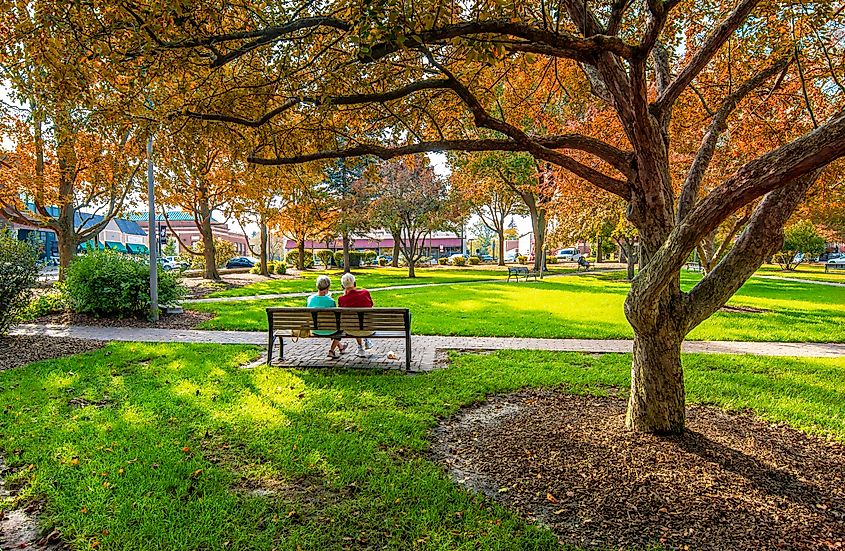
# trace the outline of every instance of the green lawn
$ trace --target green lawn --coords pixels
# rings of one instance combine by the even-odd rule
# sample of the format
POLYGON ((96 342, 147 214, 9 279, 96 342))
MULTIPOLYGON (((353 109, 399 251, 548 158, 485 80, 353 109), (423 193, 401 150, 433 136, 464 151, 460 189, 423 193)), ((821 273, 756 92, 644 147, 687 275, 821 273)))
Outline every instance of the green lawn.
MULTIPOLYGON (((451 268, 443 267, 417 268, 415 278, 408 278, 407 268, 380 267, 376 268, 359 269, 353 272, 363 285, 371 289, 401 285, 419 285, 435 283, 451 283, 506 279, 507 271, 505 267, 487 268, 451 268)), ((209 297, 251 296, 315 291, 315 279, 320 275, 327 275, 331 278, 334 289, 340 289, 340 276, 344 274, 342 270, 327 270, 325 271, 307 271, 295 279, 275 279, 258 282, 238 288, 212 293, 209 297)), ((567 273, 576 271, 574 267, 552 267, 550 273, 567 273)))
MULTIPOLYGON (((374 301, 379 306, 409 307, 413 313, 413 333, 476 336, 512 336, 558 338, 631 338, 633 333, 624 316, 622 304, 630 285, 616 273, 607 273, 545 279, 541 282, 515 283, 499 282, 374 292, 374 301)), ((759 313, 718 312, 689 335, 694 340, 753 340, 791 342, 842 342, 845 323, 845 288, 756 278, 752 278, 728 304, 771 310, 759 313)), ((217 317, 203 324, 203 328, 233 330, 266 330, 265 307, 272 305, 293 306, 304 305, 303 298, 281 300, 194 304, 188 308, 216 313, 217 317)), ((682 279, 685 288, 691 287, 701 276, 684 272, 682 279)), ((364 285, 369 286, 369 281, 362 279, 364 285)))
MULTIPOLYGON (((427 434, 440 418, 492 394, 528 387, 556 387, 579 393, 603 393, 609 385, 624 388, 629 384, 630 356, 519 352, 457 356, 452 367, 421 376, 325 370, 298 371, 273 368, 237 369, 259 353, 255 348, 208 345, 149 345, 122 342, 83 356, 39 363, 0 374, 0 452, 17 471, 8 478, 9 486, 21 489, 19 504, 42 502, 47 528, 58 528, 73 549, 148 549, 341 549, 345 547, 387 549, 558 549, 555 537, 483 498, 465 493, 427 458, 427 434), (276 494, 262 496, 242 489, 257 486, 275 488, 276 494)), ((685 355, 688 400, 735 409, 749 408, 763 417, 845 441, 845 359, 829 360, 685 355)))
POLYGON ((755 273, 759 275, 775 276, 789 278, 840 283, 845 284, 845 270, 838 270, 825 273, 824 265, 816 264, 801 264, 795 270, 789 271, 785 271, 776 265, 764 265, 755 273))

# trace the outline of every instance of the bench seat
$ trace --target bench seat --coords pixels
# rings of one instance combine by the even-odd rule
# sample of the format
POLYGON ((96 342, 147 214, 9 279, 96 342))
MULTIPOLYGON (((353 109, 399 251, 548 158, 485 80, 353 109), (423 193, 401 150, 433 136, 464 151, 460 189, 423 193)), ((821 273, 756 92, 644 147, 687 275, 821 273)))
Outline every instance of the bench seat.
POLYGON ((268 320, 268 343, 267 364, 271 364, 275 342, 278 338, 280 346, 280 357, 284 360, 284 338, 324 338, 337 339, 349 337, 374 338, 405 338, 406 352, 406 371, 410 371, 411 359, 411 316, 408 308, 323 308, 291 307, 271 307, 266 309, 268 320), (315 331, 331 332, 328 334, 315 334, 315 331))

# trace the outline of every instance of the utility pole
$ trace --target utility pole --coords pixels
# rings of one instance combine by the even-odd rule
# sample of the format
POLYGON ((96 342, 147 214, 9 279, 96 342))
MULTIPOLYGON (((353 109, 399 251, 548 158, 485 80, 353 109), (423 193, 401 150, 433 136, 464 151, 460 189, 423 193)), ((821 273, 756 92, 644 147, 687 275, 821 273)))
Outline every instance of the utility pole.
POLYGON ((150 319, 154 322, 158 320, 159 314, 157 279, 157 249, 159 238, 156 221, 155 210, 154 181, 154 169, 152 156, 153 152, 153 136, 151 131, 147 143, 147 157, 148 165, 147 169, 148 189, 148 230, 150 257, 149 256, 150 268, 150 319))

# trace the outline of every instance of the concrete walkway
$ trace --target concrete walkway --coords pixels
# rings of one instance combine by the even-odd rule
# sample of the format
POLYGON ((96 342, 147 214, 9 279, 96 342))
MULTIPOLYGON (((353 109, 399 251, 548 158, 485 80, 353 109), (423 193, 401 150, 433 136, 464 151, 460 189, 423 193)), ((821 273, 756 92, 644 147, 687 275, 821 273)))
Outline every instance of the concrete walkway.
MULTIPOLYGON (((412 370, 427 371, 435 368, 438 350, 541 350, 565 352, 606 353, 630 353, 634 344, 629 340, 557 339, 489 337, 421 336, 412 337, 412 370)), ((146 328, 98 327, 24 324, 11 329, 13 335, 64 337, 105 341, 203 343, 267 345, 267 332, 234 331, 181 330, 146 328)), ((346 354, 340 362, 326 358, 327 341, 323 339, 301 339, 296 342, 285 339, 286 360, 279 365, 306 367, 341 365, 370 366, 397 368, 403 366, 404 345, 401 340, 391 339, 373 340, 374 347, 368 358, 359 358, 352 354, 346 354)), ((709 341, 686 341, 683 346, 684 353, 749 354, 764 356, 783 356, 833 358, 845 356, 845 343, 796 343, 709 341)), ((352 349, 355 342, 347 339, 352 349)))
POLYGON ((764 279, 776 280, 780 281, 793 282, 805 284, 812 284, 829 286, 840 287, 845 287, 845 283, 803 279, 780 276, 760 275, 754 275, 753 277, 764 279))

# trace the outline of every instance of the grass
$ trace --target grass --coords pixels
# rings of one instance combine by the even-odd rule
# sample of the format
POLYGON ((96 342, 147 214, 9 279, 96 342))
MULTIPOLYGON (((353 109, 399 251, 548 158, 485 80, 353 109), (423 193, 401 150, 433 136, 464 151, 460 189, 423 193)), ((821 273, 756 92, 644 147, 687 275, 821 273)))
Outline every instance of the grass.
POLYGON ((825 273, 824 265, 818 264, 801 264, 795 270, 789 271, 785 271, 777 265, 763 265, 756 273, 756 275, 763 275, 815 281, 821 281, 845 284, 845 270, 837 270, 825 273))
MULTIPOLYGON (((616 274, 607 273, 547 279, 541 282, 515 283, 502 282, 382 291, 373 294, 377 306, 409 307, 412 313, 414 333, 471 336, 509 336, 555 338, 627 339, 634 335, 623 314, 623 302, 630 285, 616 274)), ((794 342, 838 342, 842 340, 842 328, 845 324, 845 288, 757 278, 751 278, 728 304, 770 310, 760 313, 718 312, 691 333, 689 338, 695 340, 744 340, 794 342)), ((204 323, 203 328, 229 330, 266 330, 265 308, 270 305, 301 306, 304 299, 292 298, 283 300, 193 304, 188 308, 216 313, 216 317, 204 323)), ((682 273, 683 288, 690 288, 701 277, 694 273, 682 273)), ((369 286, 369 278, 362 278, 362 285, 369 286)))
MULTIPOLYGON (((457 355, 452 367, 422 376, 323 370, 298 371, 273 368, 237 369, 258 354, 256 348, 213 345, 153 345, 118 343, 82 356, 42 362, 0 374, 0 451, 17 470, 8 485, 21 488, 20 502, 43 501, 47 528, 58 527, 73 549, 341 549, 345 547, 400 549, 557 549, 556 539, 545 529, 531 525, 484 498, 465 493, 428 459, 427 433, 440 419, 489 395, 529 387, 557 387, 573 393, 603 393, 609 385, 624 388, 629 384, 630 356, 501 351, 487 356, 457 355), (264 497, 235 489, 247 480, 277 480, 278 494, 264 497), (104 407, 72 405, 83 398, 104 407)), ((749 408, 765 418, 845 441, 845 359, 801 359, 685 355, 688 400, 734 409, 749 408)))
MULTIPOLYGON (((452 283, 507 279, 507 271, 504 267, 486 268, 461 268, 441 267, 417 268, 415 278, 407 278, 407 268, 379 267, 381 268, 360 269, 353 272, 357 277, 366 282, 366 286, 371 289, 402 285, 415 285, 452 283)), ((328 275, 332 280, 334 288, 340 289, 339 277, 343 274, 343 270, 326 270, 324 271, 306 271, 297 278, 273 279, 250 284, 242 287, 213 293, 209 297, 255 296, 259 295, 310 292, 315 290, 315 280, 320 275, 328 275)), ((574 272, 576 268, 552 267, 550 273, 561 273, 574 272)))

